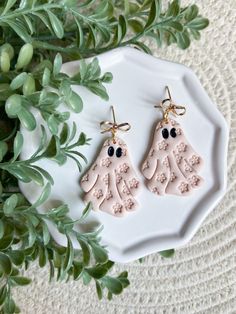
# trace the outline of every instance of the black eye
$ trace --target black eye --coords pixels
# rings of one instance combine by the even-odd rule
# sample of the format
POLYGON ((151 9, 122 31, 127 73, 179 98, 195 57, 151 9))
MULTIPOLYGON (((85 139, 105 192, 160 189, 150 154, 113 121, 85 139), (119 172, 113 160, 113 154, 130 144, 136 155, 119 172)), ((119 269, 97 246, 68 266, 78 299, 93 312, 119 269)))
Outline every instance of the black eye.
POLYGON ((111 145, 108 149, 108 154, 111 158, 114 154, 114 149, 111 145))
POLYGON ((169 136, 168 128, 167 130, 166 128, 162 130, 162 135, 164 139, 167 139, 169 136))
POLYGON ((122 151, 121 147, 118 147, 116 151, 116 155, 118 158, 122 156, 122 151))
POLYGON ((170 131, 170 133, 171 137, 175 138, 177 136, 176 131, 175 127, 174 129, 173 127, 170 131))

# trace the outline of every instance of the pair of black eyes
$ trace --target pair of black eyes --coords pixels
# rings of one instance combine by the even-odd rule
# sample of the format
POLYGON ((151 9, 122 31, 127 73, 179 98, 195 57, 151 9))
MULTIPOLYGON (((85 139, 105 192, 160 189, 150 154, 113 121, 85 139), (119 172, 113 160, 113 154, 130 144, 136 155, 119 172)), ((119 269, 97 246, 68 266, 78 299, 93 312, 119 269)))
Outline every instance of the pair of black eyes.
MULTIPOLYGON (((162 135, 164 139, 167 139, 169 137, 169 133, 168 129, 164 128, 162 131, 162 135)), ((174 138, 177 136, 176 131, 175 127, 174 129, 173 127, 170 131, 170 136, 174 138)))
MULTIPOLYGON (((108 154, 111 158, 113 156, 115 151, 113 146, 110 146, 108 149, 108 154)), ((118 158, 122 156, 122 151, 121 147, 118 147, 116 150, 116 157, 118 157, 118 158)))

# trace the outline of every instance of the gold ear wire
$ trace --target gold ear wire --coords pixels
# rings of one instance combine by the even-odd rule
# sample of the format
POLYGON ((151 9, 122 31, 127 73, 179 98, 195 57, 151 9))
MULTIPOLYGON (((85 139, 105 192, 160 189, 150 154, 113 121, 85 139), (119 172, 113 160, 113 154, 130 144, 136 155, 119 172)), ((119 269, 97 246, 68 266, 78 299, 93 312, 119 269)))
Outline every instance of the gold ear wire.
POLYGON ((186 112, 186 107, 184 106, 176 105, 173 101, 171 95, 170 90, 168 86, 165 87, 168 96, 169 97, 161 101, 160 105, 155 105, 154 107, 158 108, 162 108, 163 112, 163 122, 167 124, 169 120, 169 114, 172 113, 175 117, 176 115, 180 116, 184 115, 186 112), (165 106, 165 102, 166 104, 168 101, 169 105, 165 106))
POLYGON ((114 108, 115 107, 111 106, 113 121, 113 122, 108 121, 104 121, 100 122, 101 133, 111 132, 112 134, 112 138, 114 145, 116 142, 115 137, 117 130, 123 131, 124 132, 128 131, 131 127, 129 123, 127 122, 119 124, 117 124, 115 114, 114 108))

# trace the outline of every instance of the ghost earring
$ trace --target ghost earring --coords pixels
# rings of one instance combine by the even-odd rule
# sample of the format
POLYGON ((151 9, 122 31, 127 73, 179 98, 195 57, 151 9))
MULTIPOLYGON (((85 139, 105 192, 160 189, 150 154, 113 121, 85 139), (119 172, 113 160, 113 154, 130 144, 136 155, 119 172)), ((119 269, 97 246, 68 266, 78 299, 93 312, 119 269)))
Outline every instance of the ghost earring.
POLYGON ((111 133, 111 137, 106 139, 96 160, 89 170, 82 178, 80 184, 85 193, 84 199, 86 203, 91 202, 94 210, 100 210, 116 216, 123 216, 128 212, 136 210, 138 206, 138 203, 135 198, 140 189, 140 182, 132 166, 129 155, 127 146, 124 141, 117 136, 117 131, 127 131, 130 129, 130 125, 126 123, 117 124, 113 107, 111 107, 113 116, 113 122, 107 121, 103 121, 100 123, 101 133, 111 133))
POLYGON ((160 107, 163 112, 163 118, 157 125, 155 130, 153 142, 150 150, 142 166, 142 172, 147 180, 147 187, 154 193, 158 195, 170 194, 179 195, 187 195, 202 185, 203 179, 198 174, 203 164, 203 160, 193 149, 186 139, 182 127, 176 121, 170 118, 170 115, 177 116, 185 115, 186 107, 176 105, 173 101, 168 87, 166 87, 168 97, 162 101, 160 105, 154 107, 160 107))

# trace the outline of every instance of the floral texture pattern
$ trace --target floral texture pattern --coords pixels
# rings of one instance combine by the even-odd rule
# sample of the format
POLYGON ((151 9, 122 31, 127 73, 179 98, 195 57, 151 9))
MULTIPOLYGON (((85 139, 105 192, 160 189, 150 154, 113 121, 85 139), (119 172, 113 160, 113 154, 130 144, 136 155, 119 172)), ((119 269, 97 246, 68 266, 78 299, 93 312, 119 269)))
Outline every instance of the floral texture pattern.
POLYGON ((102 149, 95 162, 96 167, 92 166, 86 174, 81 179, 80 184, 85 193, 84 199, 86 203, 92 202, 94 210, 100 210, 116 216, 124 216, 127 212, 134 211, 138 208, 138 203, 135 197, 140 190, 140 182, 134 170, 130 160, 127 146, 121 139, 117 139, 115 145, 110 138, 103 144, 102 149))
POLYGON ((169 194, 180 195, 187 195, 201 186, 203 182, 203 178, 198 175, 199 172, 203 164, 203 160, 193 149, 186 139, 183 131, 180 125, 174 120, 170 119, 168 123, 159 122, 156 128, 154 136, 154 140, 145 160, 143 161, 142 171, 147 180, 147 186, 154 194, 159 195, 169 194))

